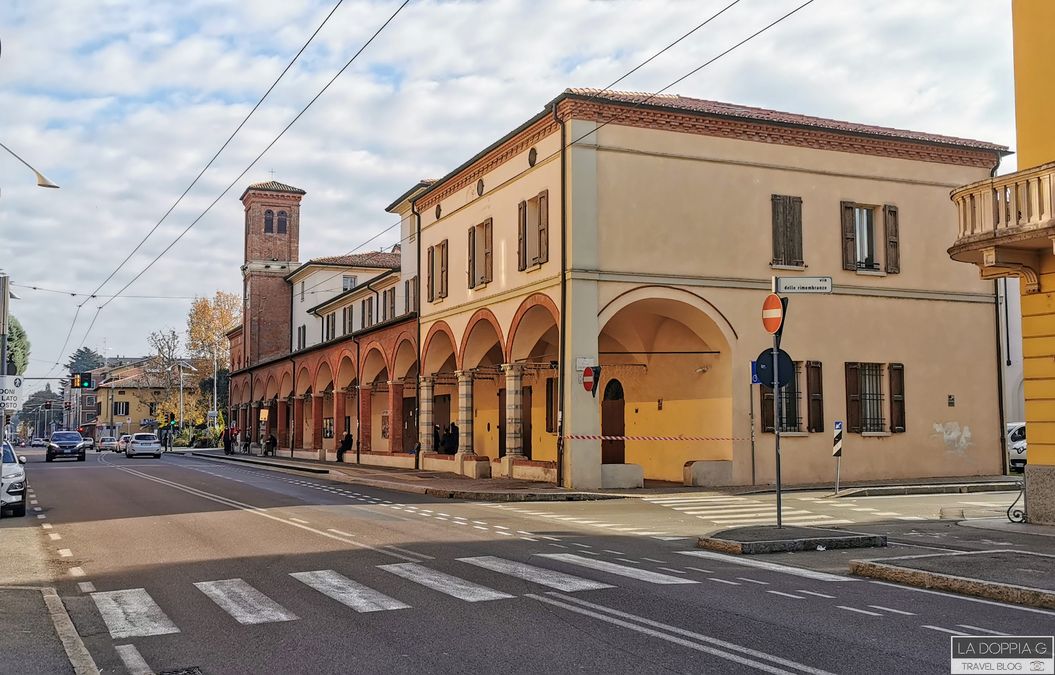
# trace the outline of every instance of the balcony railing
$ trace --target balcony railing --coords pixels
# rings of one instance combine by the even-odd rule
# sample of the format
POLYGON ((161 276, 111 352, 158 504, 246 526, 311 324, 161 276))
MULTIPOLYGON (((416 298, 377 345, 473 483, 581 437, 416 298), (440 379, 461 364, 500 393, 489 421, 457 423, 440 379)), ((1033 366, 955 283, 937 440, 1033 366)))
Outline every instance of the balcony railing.
POLYGON ((1055 238, 1055 162, 1037 167, 971 184, 954 190, 951 195, 958 213, 958 237, 948 253, 954 260, 978 264, 983 278, 1021 276, 1027 292, 1036 292, 1040 249, 1050 249, 1055 238))

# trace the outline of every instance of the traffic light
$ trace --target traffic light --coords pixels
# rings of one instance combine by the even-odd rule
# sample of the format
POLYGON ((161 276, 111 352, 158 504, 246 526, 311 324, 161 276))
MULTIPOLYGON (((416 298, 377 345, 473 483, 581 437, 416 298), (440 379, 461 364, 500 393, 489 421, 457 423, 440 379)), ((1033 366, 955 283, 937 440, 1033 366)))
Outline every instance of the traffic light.
POLYGON ((71 375, 71 387, 75 389, 82 389, 93 388, 93 378, 92 373, 88 372, 89 373, 76 373, 71 375))
POLYGON ((82 426, 80 427, 78 427, 78 432, 82 434, 84 433, 84 427, 82 426))
POLYGON ((49 410, 52 408, 52 401, 48 400, 44 402, 44 409, 49 410))
POLYGON ((64 409, 68 411, 72 409, 72 405, 70 401, 65 401, 64 404, 64 409))

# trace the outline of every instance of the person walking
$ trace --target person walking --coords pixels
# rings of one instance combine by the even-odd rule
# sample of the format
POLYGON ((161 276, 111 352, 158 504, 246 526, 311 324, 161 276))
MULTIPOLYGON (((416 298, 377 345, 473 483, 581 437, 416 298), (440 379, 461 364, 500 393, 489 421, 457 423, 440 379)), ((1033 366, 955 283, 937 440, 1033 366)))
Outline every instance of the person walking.
POLYGON ((459 446, 459 426, 453 421, 450 426, 450 434, 451 438, 450 445, 450 454, 457 454, 459 446))
POLYGON ((342 464, 344 455, 351 450, 353 443, 353 438, 351 434, 346 431, 343 436, 337 452, 337 462, 342 464))
POLYGON ((222 434, 222 443, 225 456, 226 455, 232 455, 232 448, 231 429, 225 429, 222 434))
POLYGON ((266 441, 265 450, 265 456, 270 453, 272 456, 276 456, 277 444, 277 439, 273 433, 270 433, 266 441))

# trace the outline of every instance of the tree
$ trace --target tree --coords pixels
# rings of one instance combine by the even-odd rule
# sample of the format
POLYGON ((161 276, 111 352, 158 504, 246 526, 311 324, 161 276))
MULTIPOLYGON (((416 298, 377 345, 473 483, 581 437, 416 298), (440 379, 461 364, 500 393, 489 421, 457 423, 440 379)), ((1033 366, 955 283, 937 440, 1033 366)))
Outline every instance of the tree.
MULTIPOLYGON (((219 368, 217 374, 217 406, 218 410, 225 410, 228 404, 229 386, 229 370, 226 368, 219 368)), ((202 378, 199 382, 199 387, 202 396, 208 403, 211 408, 213 385, 213 378, 210 376, 202 378)))
POLYGON ((102 367, 105 363, 105 358, 97 352, 87 347, 81 347, 72 354, 66 365, 67 372, 72 373, 80 373, 87 372, 102 367))
POLYGON ((212 361, 214 355, 219 365, 229 363, 229 346, 225 333, 241 320, 241 300, 237 295, 218 290, 212 299, 202 297, 195 299, 188 314, 187 325, 187 347, 192 356, 203 361, 212 361))
POLYGON ((42 437, 47 435, 50 430, 51 423, 61 419, 63 412, 62 397, 51 389, 50 384, 46 384, 45 388, 30 394, 23 404, 16 423, 27 422, 32 426, 34 435, 42 437), (44 406, 47 402, 51 403, 50 410, 44 406))
POLYGON ((8 357, 9 363, 13 363, 15 367, 15 374, 23 374, 28 366, 30 351, 30 344, 27 334, 17 318, 13 316, 9 316, 8 339, 8 357))

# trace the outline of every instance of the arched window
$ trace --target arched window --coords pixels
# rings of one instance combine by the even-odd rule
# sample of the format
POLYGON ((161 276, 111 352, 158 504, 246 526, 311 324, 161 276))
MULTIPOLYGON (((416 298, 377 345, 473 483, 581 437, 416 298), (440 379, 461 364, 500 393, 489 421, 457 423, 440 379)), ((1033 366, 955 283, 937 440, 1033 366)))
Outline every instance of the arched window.
POLYGON ((273 222, 274 218, 274 214, 272 210, 267 210, 264 214, 264 233, 274 233, 274 226, 273 222))
POLYGON ((287 212, 281 210, 278 214, 277 232, 280 234, 287 234, 287 221, 288 219, 287 212))

